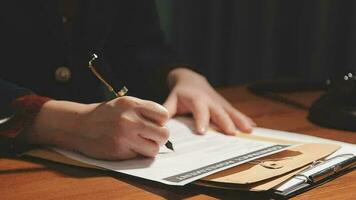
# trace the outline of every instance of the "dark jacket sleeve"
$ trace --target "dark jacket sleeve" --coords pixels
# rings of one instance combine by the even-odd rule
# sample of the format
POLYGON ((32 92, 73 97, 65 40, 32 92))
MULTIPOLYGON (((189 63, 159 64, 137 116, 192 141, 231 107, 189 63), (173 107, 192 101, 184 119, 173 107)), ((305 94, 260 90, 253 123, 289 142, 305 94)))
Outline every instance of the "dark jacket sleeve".
POLYGON ((143 1, 136 0, 126 1, 125 9, 130 12, 118 12, 115 25, 113 23, 113 29, 109 37, 111 42, 107 47, 110 53, 109 57, 110 61, 113 65, 114 74, 117 75, 116 80, 120 80, 121 85, 126 84, 129 90, 128 95, 130 95, 161 102, 164 99, 156 97, 164 97, 167 89, 166 78, 167 73, 171 67, 180 63, 176 57, 174 51, 166 41, 160 27, 159 17, 156 8, 155 1, 151 0, 143 1))
POLYGON ((0 79, 0 120, 6 118, 10 117, 14 114, 14 110, 13 109, 10 105, 13 101, 19 97, 26 95, 31 94, 31 91, 29 90, 16 85, 0 79))
POLYGON ((38 96, 34 94, 29 90, 18 86, 14 84, 0 79, 0 145, 0 150, 1 154, 12 156, 25 151, 32 147, 31 146, 17 139, 16 137, 21 131, 25 130, 27 126, 29 126, 41 107, 46 101, 50 100, 50 98, 38 96))

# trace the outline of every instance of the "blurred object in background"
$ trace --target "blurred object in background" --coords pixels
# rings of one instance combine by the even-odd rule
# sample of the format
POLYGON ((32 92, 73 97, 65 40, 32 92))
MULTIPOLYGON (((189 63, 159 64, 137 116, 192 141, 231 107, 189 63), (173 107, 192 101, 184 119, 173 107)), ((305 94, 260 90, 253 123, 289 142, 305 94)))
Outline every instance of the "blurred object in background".
POLYGON ((176 1, 156 0, 160 11, 162 27, 171 43, 183 60, 197 67, 209 80, 215 86, 236 85, 257 82, 252 89, 261 88, 263 92, 280 100, 284 100, 273 92, 277 83, 286 91, 292 91, 296 88, 307 88, 320 89, 327 79, 331 77, 332 82, 328 92, 315 102, 311 108, 309 118, 313 122, 323 126, 355 131, 356 109, 356 81, 354 77, 356 69, 356 1, 348 0, 343 1, 331 0, 274 0, 268 1, 246 0, 226 0, 222 1, 206 0, 182 0, 176 1), (346 75, 345 71, 352 72, 353 77, 348 80, 341 80, 346 75), (272 80, 271 84, 260 85, 262 80, 272 80), (275 82, 282 79, 284 82, 275 82))
POLYGON ((347 130, 352 131, 356 131, 356 75, 355 71, 349 70, 342 72, 333 74, 328 81, 329 87, 327 93, 323 95, 318 99, 314 102, 310 109, 308 118, 313 122, 319 125, 332 128, 347 130))
POLYGON ((182 0, 176 1, 156 0, 161 16, 162 27, 170 41, 177 50, 182 59, 194 65, 199 67, 199 71, 203 72, 215 86, 240 84, 258 80, 262 80, 278 78, 300 78, 310 80, 326 80, 330 74, 343 68, 349 68, 356 65, 356 1, 318 0, 277 0, 267 1, 245 0, 226 0, 222 1, 206 0, 182 0))

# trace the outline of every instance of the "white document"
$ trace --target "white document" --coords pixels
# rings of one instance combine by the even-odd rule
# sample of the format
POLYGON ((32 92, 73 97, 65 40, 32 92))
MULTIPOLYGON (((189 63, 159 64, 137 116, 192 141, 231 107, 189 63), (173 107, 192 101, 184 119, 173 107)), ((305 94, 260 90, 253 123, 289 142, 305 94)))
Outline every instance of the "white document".
POLYGON ((251 140, 224 135, 215 131, 210 130, 204 135, 198 135, 194 133, 192 120, 184 118, 170 120, 167 124, 167 128, 171 131, 169 140, 173 143, 175 151, 174 152, 162 147, 160 153, 154 158, 140 158, 124 161, 105 161, 93 159, 74 152, 56 149, 56 151, 70 158, 89 164, 118 172, 127 174, 171 185, 184 185, 186 184, 222 170, 233 167, 252 160, 279 152, 291 147, 293 145, 282 145, 274 143, 251 140))

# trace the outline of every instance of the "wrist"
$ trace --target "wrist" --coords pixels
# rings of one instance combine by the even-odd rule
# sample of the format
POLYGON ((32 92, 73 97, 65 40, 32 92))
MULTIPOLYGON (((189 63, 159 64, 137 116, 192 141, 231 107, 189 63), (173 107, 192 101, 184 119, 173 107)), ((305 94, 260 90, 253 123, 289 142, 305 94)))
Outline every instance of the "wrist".
POLYGON ((79 137, 78 133, 76 132, 81 124, 81 120, 83 115, 90 109, 90 105, 66 101, 62 101, 50 100, 43 105, 40 111, 34 120, 32 125, 24 133, 20 135, 20 138, 31 144, 40 144, 51 145, 65 148, 70 149, 76 148, 77 141, 79 137))
POLYGON ((207 81, 205 77, 200 74, 193 71, 187 68, 185 68, 179 67, 181 68, 176 68, 172 70, 168 73, 167 79, 169 88, 172 89, 177 83, 181 82, 190 81, 188 82, 195 81, 199 81, 199 82, 203 81, 207 81))

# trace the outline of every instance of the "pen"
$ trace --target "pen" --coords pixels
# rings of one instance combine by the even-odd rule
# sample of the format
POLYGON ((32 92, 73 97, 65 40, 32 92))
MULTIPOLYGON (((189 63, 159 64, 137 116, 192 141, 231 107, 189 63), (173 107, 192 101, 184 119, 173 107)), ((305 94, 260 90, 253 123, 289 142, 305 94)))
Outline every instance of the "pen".
MULTIPOLYGON (((89 61, 88 66, 89 68, 92 72, 107 88, 107 89, 117 97, 121 97, 125 95, 128 91, 128 89, 124 85, 123 88, 117 92, 114 89, 99 73, 95 68, 93 65, 93 62, 98 58, 97 54, 93 53, 92 56, 91 60, 89 61)), ((174 151, 173 144, 168 140, 165 145, 167 148, 173 151, 174 151)))

